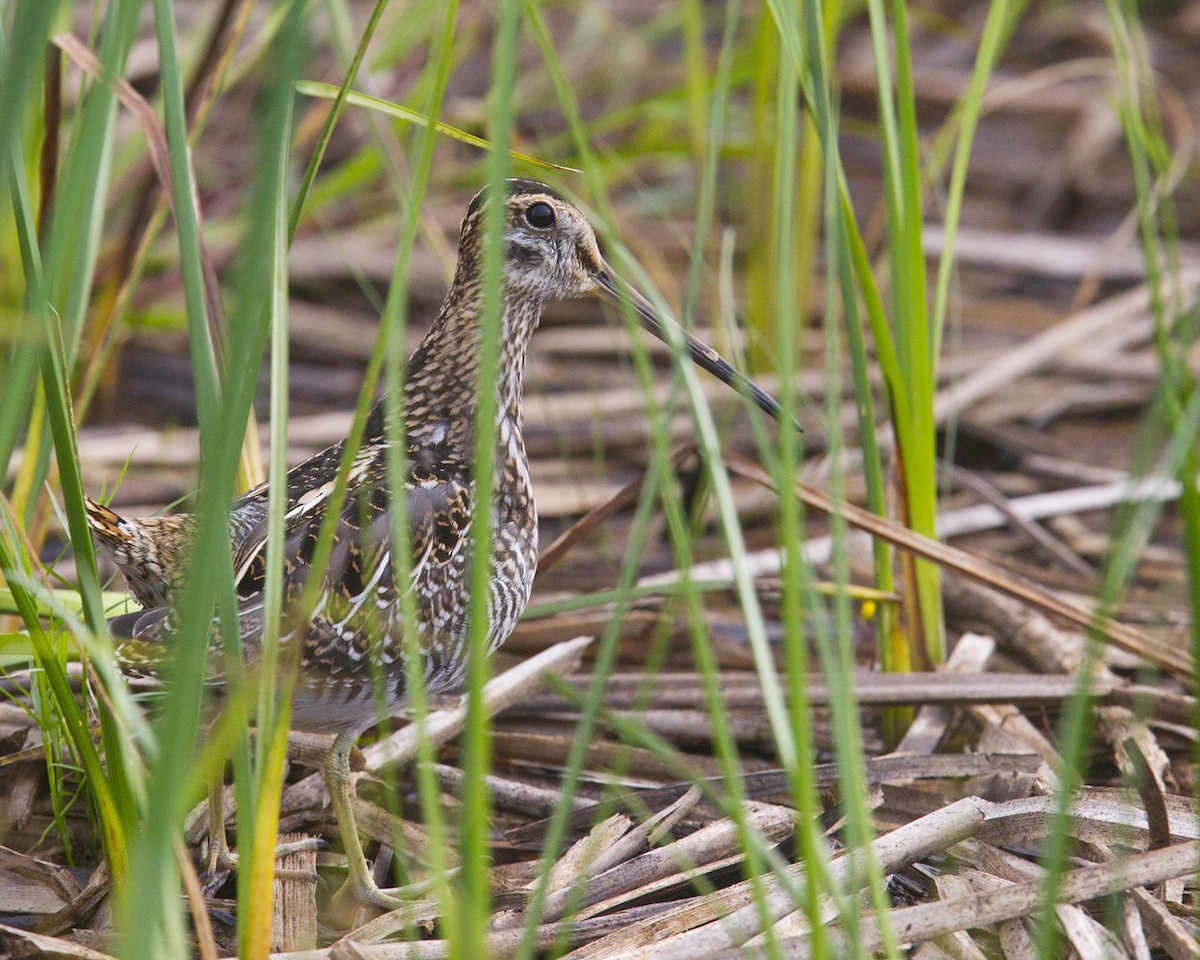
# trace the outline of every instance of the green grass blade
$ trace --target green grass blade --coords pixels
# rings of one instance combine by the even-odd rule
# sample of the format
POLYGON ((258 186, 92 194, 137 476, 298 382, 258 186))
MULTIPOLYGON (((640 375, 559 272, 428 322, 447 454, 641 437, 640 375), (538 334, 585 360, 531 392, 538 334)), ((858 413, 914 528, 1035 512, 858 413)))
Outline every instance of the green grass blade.
POLYGON ((303 180, 294 200, 289 225, 289 242, 295 237, 305 205, 319 170, 334 129, 344 109, 347 97, 356 80, 368 47, 389 0, 376 0, 349 68, 339 89, 333 105, 323 125, 317 144, 306 168, 303 180))
MULTIPOLYGON (((134 878, 128 889, 163 891, 163 897, 134 903, 129 894, 120 899, 117 914, 127 951, 134 955, 169 954, 179 950, 182 934, 178 902, 166 894, 178 888, 179 877, 175 854, 178 826, 199 785, 201 770, 194 753, 215 600, 220 614, 220 627, 228 653, 240 653, 232 578, 228 517, 244 430, 265 334, 265 325, 244 324, 245 330, 235 329, 222 396, 209 335, 197 219, 192 199, 193 191, 174 21, 169 3, 162 0, 154 5, 177 221, 192 360, 195 371, 201 442, 201 493, 196 527, 177 609, 177 628, 172 645, 173 658, 166 671, 167 694, 158 726, 163 747, 152 767, 145 825, 133 861, 134 878)), ((238 658, 226 656, 226 671, 236 675, 238 658)))
MULTIPOLYGON (((80 600, 90 630, 105 635, 105 619, 95 558, 83 506, 81 479, 65 371, 67 364, 62 348, 61 332, 54 322, 29 191, 26 186, 18 130, 10 131, 9 150, 1 150, 11 162, 7 169, 22 256, 29 316, 41 326, 37 341, 24 347, 26 353, 40 356, 45 401, 60 472, 81 587, 80 600)), ((120 739, 113 736, 111 718, 102 710, 102 737, 110 753, 111 778, 105 776, 90 735, 88 721, 77 704, 63 673, 66 656, 65 644, 51 644, 38 618, 39 601, 13 577, 16 573, 32 574, 32 563, 15 531, 15 518, 6 516, 6 542, 0 554, 0 564, 13 597, 30 633, 38 663, 43 668, 75 751, 91 780, 91 794, 100 822, 106 851, 115 878, 128 872, 125 827, 134 812, 131 788, 124 778, 126 770, 120 739)))
POLYGON ((487 184, 491 199, 485 208, 483 246, 480 266, 482 297, 479 316, 478 397, 475 414, 473 496, 470 528, 472 551, 469 570, 470 594, 468 653, 466 677, 467 715, 461 741, 464 773, 460 928, 450 942, 464 956, 486 955, 485 939, 490 917, 490 804, 485 779, 490 763, 490 727, 482 699, 489 643, 491 579, 492 505, 497 459, 501 342, 504 335, 503 271, 507 252, 503 239, 507 216, 505 179, 510 175, 509 147, 515 110, 514 97, 521 21, 521 0, 505 0, 497 6, 496 32, 492 48, 492 74, 488 100, 492 147, 488 155, 487 184))
MULTIPOLYGON (((385 433, 389 441, 386 464, 390 490, 405 491, 408 473, 407 446, 403 441, 403 381, 411 260, 421 223, 421 208, 430 178, 437 139, 436 125, 420 126, 414 147, 413 180, 381 326, 386 331, 386 404, 385 433)), ((451 886, 446 818, 441 805, 441 786, 434 771, 435 748, 427 737, 419 738, 416 775, 421 810, 430 841, 429 854, 434 893, 440 905, 443 929, 457 929, 459 908, 451 886)), ((456 0, 444 5, 440 27, 429 39, 426 114, 435 118, 441 113, 451 67, 458 7, 456 0)), ((407 496, 392 497, 392 543, 397 582, 406 583, 412 580, 412 539, 407 496)), ((407 681, 410 714, 418 729, 425 730, 430 707, 423 671, 416 671, 407 681)), ((416 623, 419 616, 415 592, 405 590, 401 599, 403 623, 416 623)), ((423 656, 416 631, 404 631, 409 662, 416 663, 423 656)), ((420 932, 406 929, 406 935, 415 940, 420 932)))
MULTIPOLYGON (((576 105, 553 44, 534 5, 527 2, 528 16, 575 139, 576 150, 594 193, 601 202, 604 197, 599 165, 591 150, 576 105)), ((712 452, 718 446, 712 416, 698 393, 694 370, 685 362, 679 373, 685 383, 701 434, 706 441, 722 523, 731 554, 744 560, 745 550, 729 491, 728 480, 712 452)), ((708 702, 713 716, 714 749, 722 757, 731 797, 741 795, 736 746, 723 720, 724 706, 718 697, 708 702)), ((689 526, 673 486, 664 487, 663 502, 676 561, 686 567, 691 556, 689 526)), ((710 693, 715 692, 714 662, 705 652, 710 642, 695 592, 689 591, 685 604, 699 664, 706 664, 710 693)), ((752 636, 763 624, 756 596, 746 594, 753 589, 742 561, 734 579, 752 636)), ((651 402, 652 466, 670 461, 669 440, 656 404, 651 402)), ((768 695, 782 703, 779 681, 769 655, 760 658, 757 653, 764 648, 756 647, 756 665, 773 675, 762 682, 771 689, 768 695)), ((747 850, 755 850, 741 805, 734 801, 731 812, 747 850)), ((654 379, 643 348, 635 350, 634 359, 639 379, 646 390, 654 379)), ((790 728, 786 712, 778 709, 775 716, 782 721, 775 729, 787 752, 790 728)), ((755 880, 757 902, 761 903, 761 887, 757 882, 762 866, 751 853, 747 871, 755 880)), ((536 909, 530 905, 527 924, 536 924, 536 909)), ((600 212, 602 221, 611 218, 604 204, 600 212)), ((553 857, 555 848, 548 843, 545 857, 553 857)), ((527 926, 525 943, 529 949, 531 928, 527 926)), ((644 277, 638 276, 640 285, 649 288, 644 277)))
MULTIPOLYGON (((410 108, 356 91, 349 91, 344 99, 346 104, 366 108, 420 126, 429 126, 429 117, 410 108)), ((434 121, 433 125, 437 132, 466 144, 487 150, 492 147, 488 141, 441 121, 434 121)), ((325 83, 307 80, 296 83, 296 91, 307 96, 329 99, 336 99, 341 88, 325 83)), ((581 172, 574 168, 553 163, 510 149, 508 153, 512 158, 537 167, 575 173, 581 172)))
MULTIPOLYGON (((1193 325, 1182 321, 1187 308, 1179 293, 1178 231, 1172 193, 1174 184, 1153 94, 1155 83, 1136 6, 1109 1, 1106 6, 1119 92, 1117 107, 1129 155, 1140 239, 1146 270, 1160 378, 1158 393, 1140 432, 1133 462, 1145 464, 1155 443, 1163 447, 1153 474, 1178 478, 1183 491, 1179 504, 1183 528, 1183 548, 1189 576, 1186 593, 1191 610, 1191 644, 1194 658, 1200 651, 1200 498, 1195 481, 1200 460, 1196 438, 1200 425, 1200 400, 1188 359, 1196 341, 1193 325)), ((1070 839, 1069 805, 1082 783, 1090 741, 1093 703, 1086 690, 1099 662, 1101 647, 1098 637, 1090 636, 1077 689, 1067 704, 1058 730, 1063 771, 1051 829, 1042 852, 1046 871, 1044 900, 1052 903, 1069 863, 1070 839)), ((1136 573, 1137 559, 1153 530, 1161 505, 1143 502, 1119 510, 1097 598, 1099 614, 1112 611, 1136 573)), ((1039 958, 1049 958, 1061 951, 1061 939, 1052 912, 1043 909, 1036 931, 1035 944, 1039 958)))
MULTIPOLYGON (((809 671, 809 610, 811 573, 804 555, 804 520, 797 500, 785 494, 778 504, 779 537, 784 554, 782 619, 791 726, 798 750, 788 770, 793 800, 799 813, 798 848, 812 874, 801 905, 812 926, 814 955, 821 956, 828 943, 820 917, 822 894, 842 899, 828 879, 829 850, 819 827, 820 806, 810 771, 815 752, 809 720, 812 715, 807 686, 809 671)), ((793 59, 780 57, 775 104, 776 141, 772 190, 775 211, 773 241, 777 338, 775 344, 780 383, 780 401, 788 412, 796 409, 795 375, 799 360, 797 348, 803 318, 797 309, 790 266, 798 252, 797 211, 799 207, 796 145, 799 132, 795 104, 800 85, 800 68, 793 59)), ((778 455, 773 465, 778 490, 789 491, 802 455, 802 438, 785 428, 778 433, 778 455)), ((823 35, 813 37, 813 45, 823 49, 823 35)))
POLYGON ((932 315, 933 340, 932 353, 935 363, 940 354, 945 325, 950 283, 953 274, 955 246, 972 147, 977 126, 981 115, 985 89, 1015 22, 1027 6, 1027 0, 1019 0, 1010 7, 1009 0, 991 0, 980 37, 979 46, 968 87, 956 110, 958 129, 943 222, 943 247, 938 266, 932 315))
MULTIPOLYGON (((283 658, 281 647, 281 619, 283 614, 285 549, 284 526, 288 492, 288 220, 289 146, 292 140, 293 85, 304 64, 306 24, 297 1, 272 44, 273 75, 263 98, 261 175, 252 192, 249 213, 253 224, 271 224, 262 231, 271 252, 263 271, 267 276, 271 376, 266 565, 261 646, 256 672, 258 690, 252 812, 239 810, 239 825, 252 821, 248 830, 239 831, 239 845, 248 852, 248 869, 239 865, 239 935, 242 957, 266 958, 272 947, 275 853, 279 816, 279 798, 285 773, 292 698, 298 667, 295 657, 283 658)), ((247 296, 247 307, 256 309, 255 298, 247 296)), ((246 273, 254 272, 254 264, 247 259, 246 273)), ((258 249, 252 238, 247 250, 258 249)))

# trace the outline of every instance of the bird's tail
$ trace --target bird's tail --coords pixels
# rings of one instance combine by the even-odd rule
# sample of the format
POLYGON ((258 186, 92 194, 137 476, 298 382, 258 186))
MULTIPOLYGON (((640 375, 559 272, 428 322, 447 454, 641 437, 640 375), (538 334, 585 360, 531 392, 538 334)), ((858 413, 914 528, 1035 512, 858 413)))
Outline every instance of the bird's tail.
POLYGON ((127 520, 107 507, 92 499, 85 496, 84 500, 89 525, 100 543, 111 552, 119 565, 129 560, 131 546, 139 539, 140 533, 137 524, 127 520))
POLYGON ((169 603, 173 596, 175 582, 190 538, 192 519, 189 515, 135 519, 129 519, 90 499, 85 498, 88 521, 97 539, 124 575, 130 590, 142 607, 157 607, 169 603))

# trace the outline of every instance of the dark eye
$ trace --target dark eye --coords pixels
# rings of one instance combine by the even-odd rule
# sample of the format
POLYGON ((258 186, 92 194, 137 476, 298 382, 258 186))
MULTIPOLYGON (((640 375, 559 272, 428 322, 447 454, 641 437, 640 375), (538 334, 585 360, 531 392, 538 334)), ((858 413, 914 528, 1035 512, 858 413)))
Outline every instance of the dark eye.
POLYGON ((539 202, 533 204, 526 210, 525 217, 528 223, 533 227, 539 229, 546 229, 554 225, 555 215, 553 208, 547 203, 539 202))

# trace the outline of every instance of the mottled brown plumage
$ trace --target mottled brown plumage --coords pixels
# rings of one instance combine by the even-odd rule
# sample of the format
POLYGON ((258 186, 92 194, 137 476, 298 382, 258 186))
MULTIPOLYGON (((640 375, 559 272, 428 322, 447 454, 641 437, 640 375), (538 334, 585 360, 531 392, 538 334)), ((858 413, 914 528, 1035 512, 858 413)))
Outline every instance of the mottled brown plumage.
MULTIPOLYGON (((349 889, 361 899, 390 907, 397 901, 376 887, 366 867, 350 811, 348 753, 355 738, 377 720, 380 696, 390 711, 405 706, 409 673, 415 665, 431 692, 456 686, 466 667, 470 522, 474 489, 472 466, 479 377, 480 262, 486 204, 483 192, 472 201, 462 225, 457 271, 437 318, 406 367, 402 431, 386 430, 384 403, 376 405, 349 473, 347 499, 336 521, 334 545, 314 613, 301 621, 296 615, 321 525, 327 514, 344 444, 337 444, 288 471, 283 643, 299 646, 299 676, 291 715, 294 728, 338 734, 325 774, 350 861, 349 889), (404 488, 411 533, 410 578, 397 581, 385 454, 390 433, 406 437, 408 465, 404 488), (401 594, 412 592, 418 623, 402 622, 401 594), (405 631, 413 631, 423 663, 407 662, 405 631), (374 689, 381 674, 384 690, 374 689)), ((493 649, 508 638, 529 598, 537 557, 537 520, 522 433, 522 390, 526 349, 546 302, 593 294, 629 305, 652 332, 665 339, 665 328, 644 299, 619 289, 599 251, 594 232, 579 210, 541 183, 513 179, 506 198, 504 297, 495 433, 498 446, 492 510, 488 638, 493 649)), ((120 658, 129 672, 152 675, 169 652, 170 613, 194 521, 186 516, 128 521, 94 502, 88 510, 96 534, 124 573, 135 598, 147 609, 112 620, 120 658)), ((265 577, 267 492, 260 486, 235 502, 230 518, 242 646, 252 662, 261 639, 265 577)), ((750 395, 775 416, 779 408, 708 348, 676 329, 687 351, 702 366, 750 395)), ((211 683, 221 684, 220 644, 213 632, 211 683)))

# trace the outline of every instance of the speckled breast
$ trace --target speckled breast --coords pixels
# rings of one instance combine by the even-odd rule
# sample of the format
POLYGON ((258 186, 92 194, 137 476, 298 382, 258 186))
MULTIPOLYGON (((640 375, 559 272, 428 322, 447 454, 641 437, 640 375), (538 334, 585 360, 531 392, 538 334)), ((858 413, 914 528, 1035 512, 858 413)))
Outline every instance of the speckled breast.
MULTIPOLYGON (((487 604, 489 627, 489 653, 499 647, 514 630, 529 601, 536 569, 538 550, 537 516, 523 445, 515 456, 512 445, 505 447, 506 431, 501 427, 502 454, 497 466, 493 492, 491 563, 487 604)), ((461 683, 467 667, 470 562, 469 551, 463 549, 450 567, 431 568, 428 578, 416 585, 421 602, 421 642, 427 654, 424 677, 427 687, 432 691, 452 689, 461 683)))

